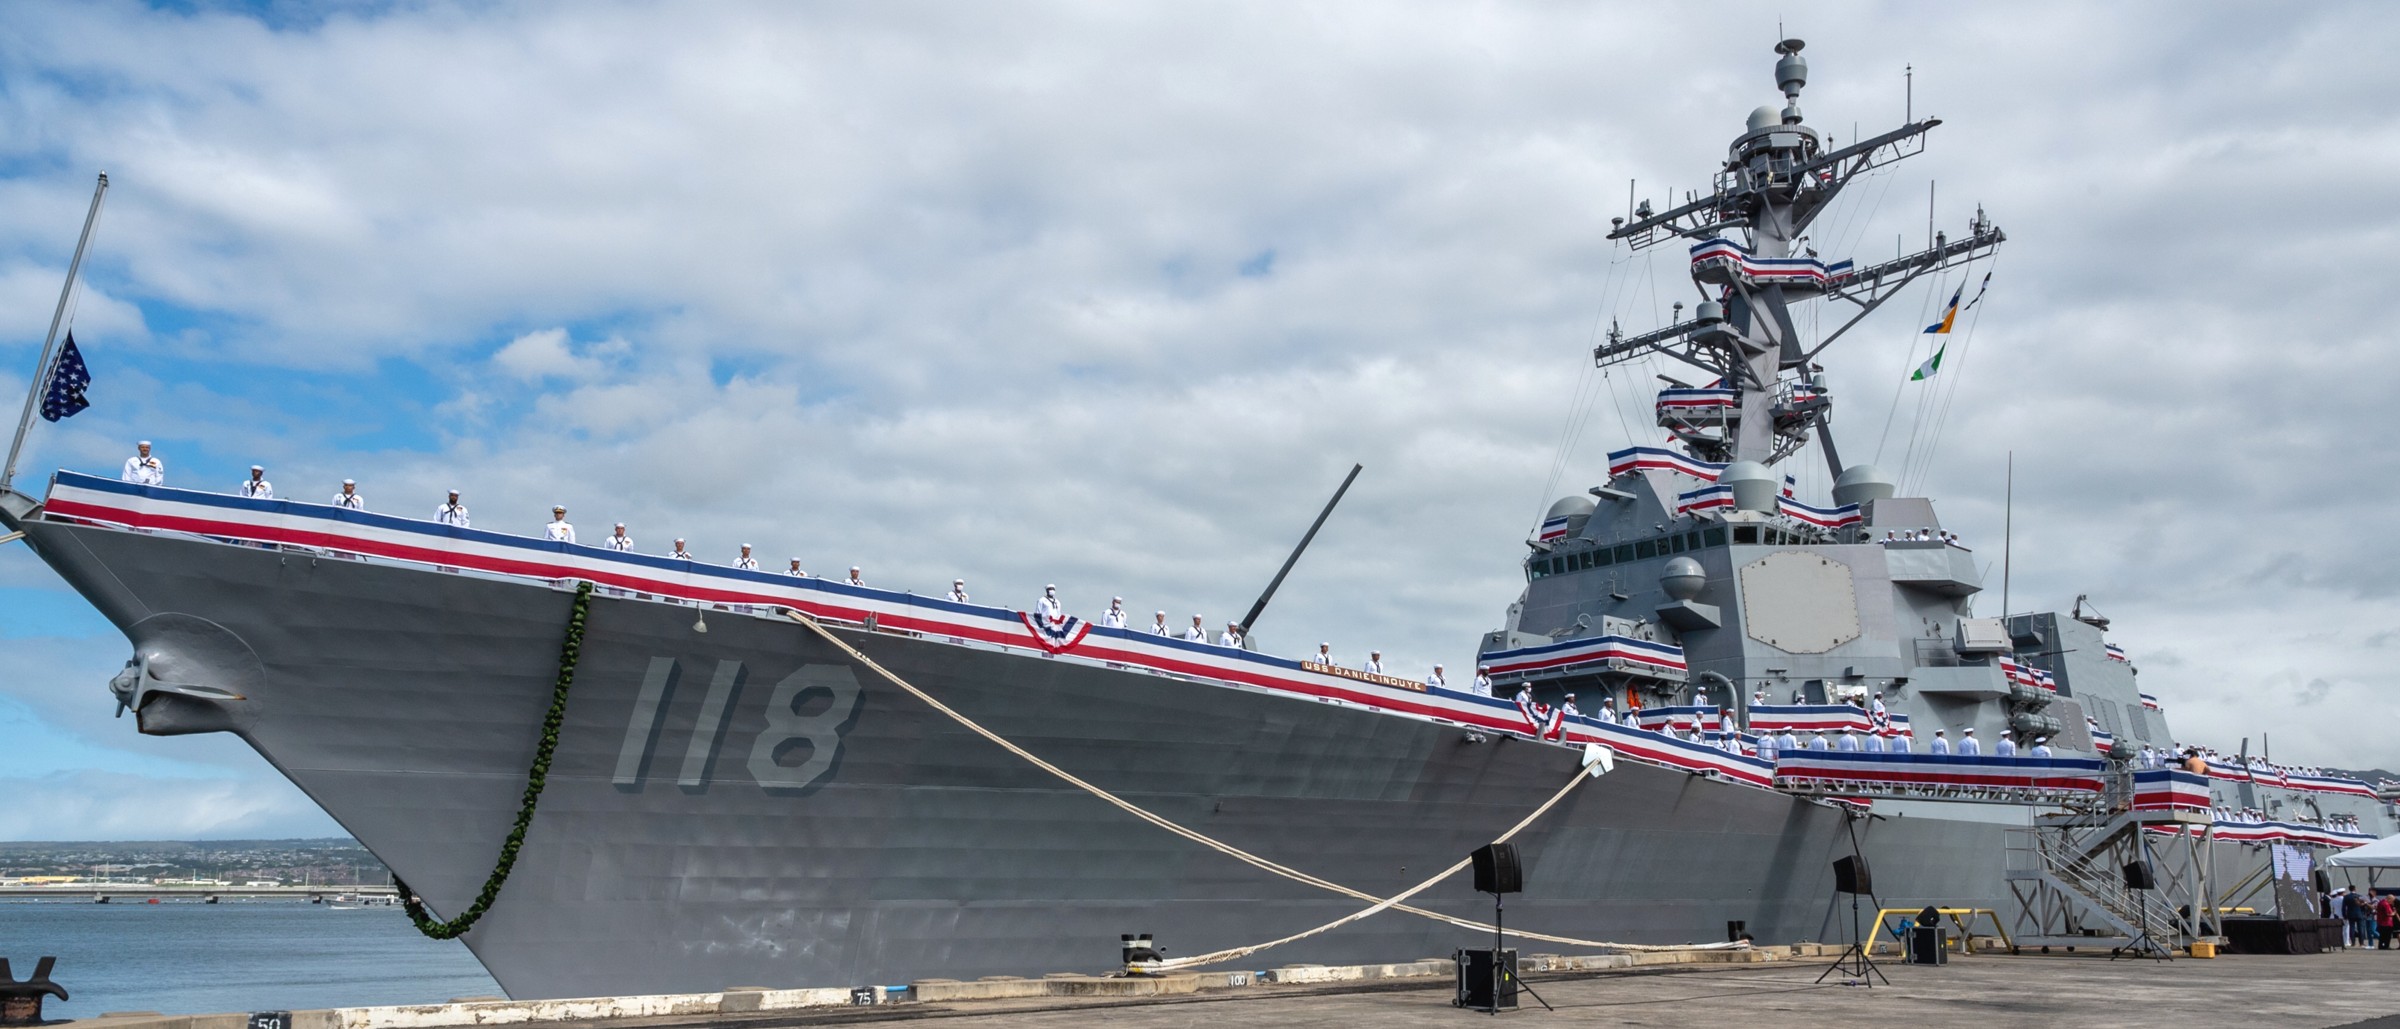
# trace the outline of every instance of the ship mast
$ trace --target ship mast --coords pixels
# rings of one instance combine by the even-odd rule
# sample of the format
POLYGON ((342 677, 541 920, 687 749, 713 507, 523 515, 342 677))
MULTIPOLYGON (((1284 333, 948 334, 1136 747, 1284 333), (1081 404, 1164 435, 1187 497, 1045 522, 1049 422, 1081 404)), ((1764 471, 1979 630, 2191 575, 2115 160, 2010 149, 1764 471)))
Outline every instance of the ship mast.
POLYGON ((1645 199, 1631 212, 1632 220, 1614 219, 1609 237, 1638 250, 1672 239, 1693 239, 1693 276, 1704 297, 1689 320, 1630 337, 1613 328, 1594 354, 1596 365, 1609 366, 1658 352, 1719 376, 1719 388, 1735 391, 1734 409, 1714 431, 1679 427, 1676 436, 1700 460, 1775 463, 1816 438, 1835 477, 1843 472, 1829 425, 1830 399, 1815 380, 1815 356, 1923 273, 1988 255, 2006 238, 1978 211, 1966 237, 1954 242, 1938 233, 1924 251, 1858 270, 1846 262, 1825 265, 1805 243, 1807 228, 1854 178, 1923 151, 1924 137, 1941 120, 1929 117, 1831 151, 1821 133, 1804 122, 1797 97, 1808 80, 1801 39, 1777 43, 1776 81, 1786 106, 1758 108, 1732 146, 1711 192, 1659 213, 1645 199), (1858 311, 1812 347, 1801 341, 1792 313, 1794 303, 1817 298, 1843 299, 1858 311))

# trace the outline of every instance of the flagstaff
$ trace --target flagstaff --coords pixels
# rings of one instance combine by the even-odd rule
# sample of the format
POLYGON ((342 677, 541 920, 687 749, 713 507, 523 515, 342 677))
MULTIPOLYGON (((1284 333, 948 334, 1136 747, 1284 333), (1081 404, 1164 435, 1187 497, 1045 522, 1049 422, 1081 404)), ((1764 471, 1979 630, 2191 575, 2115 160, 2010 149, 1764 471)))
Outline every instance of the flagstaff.
POLYGON ((48 383, 53 352, 61 326, 66 319, 82 261, 102 208, 109 182, 105 171, 98 174, 96 188, 38 361, 4 467, 0 469, 0 490, 4 490, 12 483, 19 459, 38 403, 48 383))

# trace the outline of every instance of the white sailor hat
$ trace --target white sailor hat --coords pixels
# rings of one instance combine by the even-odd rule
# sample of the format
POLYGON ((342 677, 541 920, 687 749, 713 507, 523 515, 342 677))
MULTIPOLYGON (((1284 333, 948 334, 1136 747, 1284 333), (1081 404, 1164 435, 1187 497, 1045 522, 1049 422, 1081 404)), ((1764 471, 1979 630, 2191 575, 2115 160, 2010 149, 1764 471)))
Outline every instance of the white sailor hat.
POLYGON ((1320 649, 1329 649, 1330 645, 1328 640, 1328 642, 1320 642, 1320 649))
POLYGON ((1056 588, 1055 584, 1046 584, 1044 588, 1046 592, 1055 590, 1056 588))
POLYGON ((456 495, 460 493, 459 489, 453 488, 450 489, 446 492, 451 495, 456 495))
POLYGON ((148 440, 138 441, 137 446, 147 447, 152 445, 152 442, 148 440))
POLYGON ((614 522, 614 527, 620 529, 625 528, 626 523, 620 522, 614 522))
POLYGON ((678 537, 674 539, 674 543, 681 544, 687 541, 684 539, 686 538, 678 537))
POLYGON ((1158 617, 1164 617, 1165 613, 1163 610, 1159 610, 1154 614, 1158 617))
POLYGON ((1963 735, 1973 735, 1975 730, 1971 727, 1963 729, 1963 735))
POLYGON ((2036 737, 2035 742, 2038 744, 2047 742, 2048 737, 2044 736, 2036 737))
POLYGON ((263 471, 263 465, 253 464, 250 470, 257 472, 263 471))
POLYGON ((1112 604, 1118 604, 1122 602, 1123 598, 1120 596, 1112 596, 1112 604))
POLYGON ((745 543, 740 544, 741 549, 748 550, 753 546, 749 543, 745 542, 745 543))
POLYGON ((1945 734, 1943 730, 1938 729, 1934 731, 1936 736, 1942 736, 1945 734))
POLYGON ((963 578, 954 578, 953 583, 955 585, 963 585, 963 578))
POLYGON ((346 478, 342 481, 342 485, 347 486, 355 486, 355 480, 346 478))
POLYGON ((558 505, 554 504, 553 508, 554 512, 561 512, 565 511, 565 507, 562 505, 558 505))

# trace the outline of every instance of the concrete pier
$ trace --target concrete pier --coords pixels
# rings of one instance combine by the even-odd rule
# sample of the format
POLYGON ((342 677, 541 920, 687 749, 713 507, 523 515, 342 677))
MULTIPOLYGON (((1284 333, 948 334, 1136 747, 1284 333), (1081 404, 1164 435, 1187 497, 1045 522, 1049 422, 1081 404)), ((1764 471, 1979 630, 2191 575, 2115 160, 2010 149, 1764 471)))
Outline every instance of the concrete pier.
MULTIPOLYGON (((1527 957, 1526 981, 1558 1010, 1547 1014, 1528 997, 1517 1017, 1595 1024, 1723 1029, 1727 1026, 1836 1027, 1931 1024, 1977 1027, 2108 1025, 2128 1029, 2373 1026, 2400 1029, 2400 951, 2355 951, 2311 956, 2109 961, 2106 952, 1965 956, 1943 966, 1882 965, 1891 983, 1867 988, 1817 979, 1833 952, 1803 947, 1706 954, 1527 957)), ((797 990, 737 987, 709 994, 527 1002, 474 1000, 441 1005, 286 1012, 287 1029, 419 1029, 471 1025, 521 1025, 543 1029, 640 1029, 791 1026, 932 1018, 963 1029, 1047 1029, 1104 1024, 1118 1026, 1459 1027, 1486 1016, 1452 1006, 1452 967, 1447 959, 1339 968, 1312 966, 1125 979, 1060 974, 1040 979, 928 980, 903 988, 797 990)), ((137 1013, 72 1022, 91 1029, 238 1029, 259 1025, 249 1013, 167 1017, 137 1013)))

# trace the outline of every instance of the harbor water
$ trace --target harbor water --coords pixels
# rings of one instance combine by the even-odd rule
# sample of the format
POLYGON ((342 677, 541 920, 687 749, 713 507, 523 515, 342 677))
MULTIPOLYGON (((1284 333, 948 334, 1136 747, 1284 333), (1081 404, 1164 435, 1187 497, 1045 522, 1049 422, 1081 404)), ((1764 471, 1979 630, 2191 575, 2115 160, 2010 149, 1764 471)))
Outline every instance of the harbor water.
POLYGON ((0 900, 0 957, 9 958, 16 976, 28 976, 42 954, 60 958, 53 978, 73 994, 68 1002, 50 1001, 44 1013, 52 1018, 86 1018, 113 1011, 156 1011, 168 1014, 284 1010, 437 1002, 464 996, 496 996, 502 991, 461 943, 423 938, 397 906, 312 904, 296 900, 165 901, 157 904, 121 898, 104 905, 80 900, 0 900))

